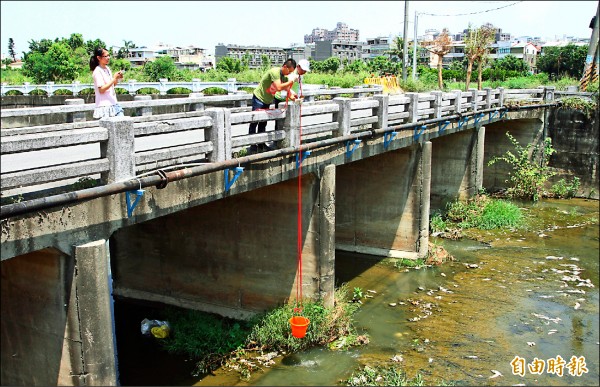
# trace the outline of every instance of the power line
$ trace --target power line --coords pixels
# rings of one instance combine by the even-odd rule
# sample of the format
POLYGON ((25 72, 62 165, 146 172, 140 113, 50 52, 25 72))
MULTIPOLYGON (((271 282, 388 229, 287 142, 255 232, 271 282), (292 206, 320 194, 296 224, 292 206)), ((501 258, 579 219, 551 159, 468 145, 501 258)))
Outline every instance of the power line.
POLYGON ((429 13, 419 12, 417 13, 421 15, 436 16, 459 16, 472 15, 484 13, 493 11, 501 9, 512 6, 521 2, 523 1, 518 1, 501 7, 480 11, 468 13, 456 14, 435 14, 429 13))

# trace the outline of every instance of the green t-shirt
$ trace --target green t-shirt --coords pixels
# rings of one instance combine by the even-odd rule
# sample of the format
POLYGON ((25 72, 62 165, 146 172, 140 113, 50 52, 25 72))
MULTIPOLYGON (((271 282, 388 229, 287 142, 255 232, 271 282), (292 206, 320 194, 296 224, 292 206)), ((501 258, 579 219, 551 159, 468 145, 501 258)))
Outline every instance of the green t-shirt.
POLYGON ((274 95, 268 91, 271 87, 274 81, 278 79, 283 83, 288 81, 287 77, 282 75, 280 68, 274 67, 269 70, 264 74, 256 88, 254 90, 254 95, 264 103, 267 104, 271 104, 274 99, 274 95))

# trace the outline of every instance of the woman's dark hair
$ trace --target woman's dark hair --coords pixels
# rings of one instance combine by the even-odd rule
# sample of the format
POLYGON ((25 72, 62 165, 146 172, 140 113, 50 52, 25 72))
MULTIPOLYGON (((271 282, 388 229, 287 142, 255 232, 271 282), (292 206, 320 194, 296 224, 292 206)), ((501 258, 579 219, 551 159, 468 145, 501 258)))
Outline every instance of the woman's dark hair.
POLYGON ((103 55, 103 51, 107 50, 106 49, 102 47, 97 47, 94 51, 90 59, 90 67, 91 71, 94 71, 97 66, 99 65, 98 56, 102 56, 103 55))

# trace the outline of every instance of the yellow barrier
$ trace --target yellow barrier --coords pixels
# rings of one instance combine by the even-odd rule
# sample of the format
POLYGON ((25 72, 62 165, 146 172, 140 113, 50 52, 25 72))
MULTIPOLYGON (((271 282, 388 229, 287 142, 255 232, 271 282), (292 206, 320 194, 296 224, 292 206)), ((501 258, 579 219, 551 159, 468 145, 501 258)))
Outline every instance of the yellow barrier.
POLYGON ((374 84, 379 85, 383 87, 383 92, 389 94, 394 94, 403 92, 398 83, 396 76, 383 76, 379 77, 375 77, 365 78, 364 81, 365 84, 374 84))
POLYGON ((589 83, 597 83, 598 79, 598 67, 596 63, 592 63, 588 68, 582 78, 580 82, 580 90, 585 92, 589 83))

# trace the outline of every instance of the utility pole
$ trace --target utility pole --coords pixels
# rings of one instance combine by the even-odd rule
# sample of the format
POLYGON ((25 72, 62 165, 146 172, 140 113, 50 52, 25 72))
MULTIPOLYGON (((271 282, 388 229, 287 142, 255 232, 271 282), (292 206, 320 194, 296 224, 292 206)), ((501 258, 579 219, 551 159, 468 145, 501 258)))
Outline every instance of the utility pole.
POLYGON ((593 28, 589 47, 588 48, 588 53, 586 57, 586 61, 582 78, 580 84, 581 91, 585 91, 590 80, 594 81, 598 81, 598 58, 599 54, 598 49, 599 27, 599 21, 600 3, 597 8, 597 12, 590 25, 590 28, 593 28))
POLYGON ((418 14, 415 10, 414 34, 413 51, 413 64, 412 79, 416 81, 417 65, 417 28, 418 18, 418 14))
POLYGON ((408 54, 407 49, 408 51, 408 44, 407 40, 408 28, 408 0, 405 0, 404 20, 403 41, 403 53, 402 72, 402 76, 404 82, 407 78, 407 70, 408 54))

